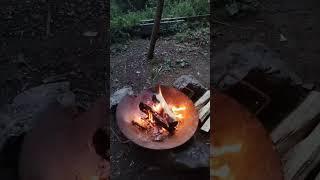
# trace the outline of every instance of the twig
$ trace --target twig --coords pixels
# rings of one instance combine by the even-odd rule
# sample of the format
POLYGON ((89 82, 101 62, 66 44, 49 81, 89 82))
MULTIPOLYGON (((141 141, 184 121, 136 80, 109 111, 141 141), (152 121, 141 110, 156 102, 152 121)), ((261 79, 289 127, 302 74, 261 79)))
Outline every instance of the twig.
POLYGON ((163 66, 161 65, 157 72, 156 73, 152 80, 153 83, 156 78, 161 72, 163 66))

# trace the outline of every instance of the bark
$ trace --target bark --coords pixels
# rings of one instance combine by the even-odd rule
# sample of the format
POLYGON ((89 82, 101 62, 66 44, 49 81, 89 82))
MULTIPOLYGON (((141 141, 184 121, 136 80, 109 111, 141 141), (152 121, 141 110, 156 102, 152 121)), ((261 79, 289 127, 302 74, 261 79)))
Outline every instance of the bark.
POLYGON ((148 59, 152 59, 153 58, 155 45, 157 40, 160 29, 160 24, 163 8, 164 4, 164 0, 158 0, 158 3, 156 11, 155 19, 153 28, 151 38, 149 50, 147 57, 148 59))

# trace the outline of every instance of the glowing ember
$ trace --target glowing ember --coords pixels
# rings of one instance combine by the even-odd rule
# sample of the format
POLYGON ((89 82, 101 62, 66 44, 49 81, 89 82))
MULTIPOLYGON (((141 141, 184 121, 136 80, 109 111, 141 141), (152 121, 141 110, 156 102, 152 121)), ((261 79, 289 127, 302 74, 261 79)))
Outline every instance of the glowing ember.
POLYGON ((174 106, 173 105, 172 110, 174 113, 178 113, 180 111, 186 110, 186 107, 182 106, 183 107, 178 107, 174 106))
POLYGON ((171 110, 172 110, 174 114, 177 119, 183 119, 184 117, 182 113, 181 112, 181 111, 185 111, 186 109, 186 107, 184 106, 179 107, 173 106, 171 110))
POLYGON ((150 134, 154 141, 161 141, 168 137, 168 136, 173 134, 177 127, 179 123, 184 117, 183 115, 187 109, 186 106, 175 106, 167 103, 162 94, 160 86, 157 94, 156 92, 152 97, 152 100, 146 100, 146 103, 140 101, 139 107, 140 111, 144 113, 144 117, 138 117, 138 120, 134 120, 132 124, 136 125, 150 134))
POLYGON ((156 104, 152 106, 153 110, 159 113, 161 112, 163 108, 162 107, 160 103, 159 103, 157 104, 156 104))

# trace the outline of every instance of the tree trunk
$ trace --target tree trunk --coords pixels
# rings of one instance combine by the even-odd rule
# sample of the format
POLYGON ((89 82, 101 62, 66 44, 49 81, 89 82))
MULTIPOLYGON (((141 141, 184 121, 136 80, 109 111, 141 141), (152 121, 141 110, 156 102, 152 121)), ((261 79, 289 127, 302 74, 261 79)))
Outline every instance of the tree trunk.
POLYGON ((156 12, 154 24, 152 32, 150 44, 149 51, 147 57, 148 59, 152 59, 153 58, 155 45, 157 40, 160 29, 160 24, 163 8, 164 4, 164 0, 158 0, 158 2, 156 12))

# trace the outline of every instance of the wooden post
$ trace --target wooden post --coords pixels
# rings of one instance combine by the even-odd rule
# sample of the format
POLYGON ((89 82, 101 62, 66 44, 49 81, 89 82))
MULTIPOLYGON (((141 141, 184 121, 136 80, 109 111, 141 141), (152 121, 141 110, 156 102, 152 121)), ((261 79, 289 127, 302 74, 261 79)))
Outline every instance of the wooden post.
POLYGON ((154 24, 151 37, 149 51, 147 57, 149 59, 153 59, 155 45, 157 40, 160 29, 160 24, 163 8, 164 4, 164 0, 158 0, 158 2, 156 12, 154 24))

